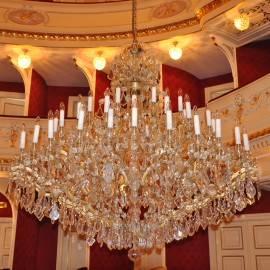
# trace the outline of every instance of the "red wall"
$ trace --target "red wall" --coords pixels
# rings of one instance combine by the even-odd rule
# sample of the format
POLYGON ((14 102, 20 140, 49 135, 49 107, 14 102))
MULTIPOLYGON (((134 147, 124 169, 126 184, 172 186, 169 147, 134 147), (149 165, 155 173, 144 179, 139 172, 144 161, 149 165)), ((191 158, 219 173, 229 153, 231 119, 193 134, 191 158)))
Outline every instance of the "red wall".
POLYGON ((109 250, 105 244, 101 247, 96 243, 91 247, 90 256, 90 269, 93 270, 99 270, 103 269, 110 270, 133 270, 133 262, 129 259, 127 254, 128 250, 109 250))
POLYGON ((110 81, 107 77, 107 75, 105 72, 96 70, 96 83, 95 100, 95 111, 97 111, 99 106, 99 100, 104 98, 104 93, 107 87, 111 88, 110 87, 110 81))
POLYGON ((41 76, 41 75, 34 70, 33 69, 32 73, 30 92, 30 93, 28 116, 34 117, 38 116, 43 117, 47 117, 47 86, 45 81, 41 76))
POLYGON ((57 224, 52 225, 49 221, 45 219, 40 222, 38 220, 33 214, 30 214, 20 208, 19 207, 18 213, 16 233, 14 254, 13 265, 13 270, 51 270, 56 269, 57 242, 58 230, 57 224))
POLYGON ((188 94, 190 98, 192 108, 195 104, 198 107, 204 106, 200 99, 200 81, 198 78, 187 72, 176 68, 165 65, 162 66, 163 85, 163 89, 168 88, 170 92, 171 102, 173 111, 177 111, 178 105, 177 106, 178 100, 177 98, 178 94, 178 90, 180 87, 183 91, 183 95, 188 94))
MULTIPOLYGON (((191 237, 178 241, 174 241, 166 246, 166 262, 168 270, 209 270, 210 268, 209 252, 208 231, 207 229, 204 231, 201 229, 191 237)), ((262 196, 259 202, 257 200, 252 206, 248 206, 245 210, 237 215, 243 214, 266 213, 270 213, 270 192, 262 190, 262 196)))
POLYGON ((55 86, 48 86, 47 89, 47 102, 48 110, 52 110, 54 111, 58 109, 59 110, 60 103, 64 101, 65 106, 65 110, 66 116, 67 118, 68 100, 69 96, 77 96, 80 94, 83 96, 88 96, 89 88, 90 87, 75 87, 55 86))
POLYGON ((238 50, 236 51, 237 55, 238 75, 239 81, 239 87, 243 86, 269 73, 270 71, 270 40, 263 40, 265 41, 255 42, 236 49, 238 50))
POLYGON ((7 208, 0 208, 0 217, 12 217, 12 209, 10 204, 8 200, 4 194, 0 193, 0 202, 6 202, 7 204, 7 208))
POLYGON ((25 92, 24 83, 10 82, 8 82, 0 81, 0 91, 11 92, 23 93, 25 92))

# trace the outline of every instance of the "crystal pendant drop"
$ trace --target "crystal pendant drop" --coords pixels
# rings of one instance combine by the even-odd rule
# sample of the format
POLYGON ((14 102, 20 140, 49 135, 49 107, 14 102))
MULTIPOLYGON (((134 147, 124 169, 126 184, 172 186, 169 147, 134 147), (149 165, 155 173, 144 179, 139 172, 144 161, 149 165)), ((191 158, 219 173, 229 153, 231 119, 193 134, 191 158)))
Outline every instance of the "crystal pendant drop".
POLYGON ((91 236, 86 239, 86 243, 90 246, 92 246, 95 242, 95 241, 94 237, 91 236))
POLYGON ((131 248, 128 252, 128 256, 130 260, 134 262, 139 260, 141 257, 141 252, 137 249, 131 248))
POLYGON ((59 214, 57 205, 54 203, 52 207, 52 209, 50 213, 50 219, 53 221, 55 221, 59 219, 59 214))

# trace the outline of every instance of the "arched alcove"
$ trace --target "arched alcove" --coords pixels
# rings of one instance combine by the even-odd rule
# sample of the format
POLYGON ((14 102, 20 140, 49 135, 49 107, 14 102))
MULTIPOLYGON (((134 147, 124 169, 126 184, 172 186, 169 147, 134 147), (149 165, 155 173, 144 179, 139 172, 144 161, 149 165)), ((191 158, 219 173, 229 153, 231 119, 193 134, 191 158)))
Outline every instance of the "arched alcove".
POLYGON ((4 255, 7 256, 3 261, 2 258, 0 258, 2 261, 0 261, 0 265, 1 269, 4 268, 12 268, 13 262, 14 250, 15 244, 15 240, 17 221, 17 215, 18 211, 13 202, 11 201, 5 196, 8 185, 8 180, 7 175, 0 175, 0 201, 6 202, 7 204, 7 209, 5 212, 6 217, 1 217, 1 212, 0 215, 0 226, 1 232, 0 239, 1 239, 0 243, 5 246, 9 245, 9 255, 4 255))

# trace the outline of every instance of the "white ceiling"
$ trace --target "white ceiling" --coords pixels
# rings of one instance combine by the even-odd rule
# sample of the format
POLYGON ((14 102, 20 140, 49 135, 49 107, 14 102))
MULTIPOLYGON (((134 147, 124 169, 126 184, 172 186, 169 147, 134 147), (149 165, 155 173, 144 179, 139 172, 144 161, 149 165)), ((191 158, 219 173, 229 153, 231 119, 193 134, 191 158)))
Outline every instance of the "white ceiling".
MULTIPOLYGON (((109 71, 111 61, 120 50, 120 46, 130 40, 125 38, 113 39, 117 33, 123 33, 131 30, 131 1, 125 1, 84 5, 79 3, 75 5, 56 3, 43 3, 31 1, 6 1, 0 0, 0 27, 1 31, 0 38, 0 81, 22 81, 20 74, 9 61, 8 57, 15 58, 21 53, 23 49, 27 48, 32 59, 32 66, 45 80, 47 85, 76 86, 88 86, 87 80, 83 74, 74 64, 74 58, 82 59, 92 65, 92 60, 100 49, 107 61, 105 72, 109 71), (58 33, 70 35, 75 33, 82 34, 95 34, 95 39, 99 34, 103 36, 109 33, 109 39, 102 38, 98 40, 78 41, 45 39, 46 33, 53 34, 58 33), (20 21, 15 23, 10 14, 18 10, 30 10, 42 14, 44 21, 37 25, 33 25, 29 22, 20 21), (34 38, 30 35, 22 38, 16 31, 27 31, 31 33, 39 33, 43 38, 34 38), (86 20, 87 13, 90 18, 94 14, 98 14, 99 21, 86 20), (16 33, 9 36, 3 33, 3 29, 9 33, 16 33)), ((269 34, 270 30, 269 21, 257 27, 251 27, 246 31, 240 32, 233 27, 232 20, 242 7, 248 11, 260 1, 232 1, 208 13, 200 19, 200 24, 171 31, 157 32, 153 35, 139 35, 139 41, 145 42, 151 54, 155 56, 157 60, 164 64, 182 69, 201 79, 224 74, 231 72, 229 63, 225 55, 219 47, 215 46, 212 37, 221 38, 228 46, 237 47, 258 39, 269 34), (170 58, 168 52, 174 41, 178 41, 178 45, 183 51, 182 59, 175 61, 170 58)), ((151 0, 146 1, 138 0, 138 29, 148 29, 152 27, 162 29, 162 25, 174 24, 195 17, 197 9, 212 1, 166 1, 167 3, 178 2, 185 5, 185 9, 178 14, 165 18, 153 18, 153 10, 163 5, 165 1, 157 1, 151 0)), ((250 19, 256 22, 262 21, 261 14, 253 13, 250 19)), ((21 13, 16 19, 23 20, 21 13)), ((266 4, 264 8, 268 9, 270 4, 266 4)))

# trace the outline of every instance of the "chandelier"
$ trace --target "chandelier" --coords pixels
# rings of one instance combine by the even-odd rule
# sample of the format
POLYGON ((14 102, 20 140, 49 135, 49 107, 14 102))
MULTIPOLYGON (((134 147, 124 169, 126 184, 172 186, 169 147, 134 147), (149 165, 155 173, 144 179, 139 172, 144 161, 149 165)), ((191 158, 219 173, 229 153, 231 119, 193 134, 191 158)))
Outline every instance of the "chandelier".
POLYGON ((129 249, 128 255, 131 260, 137 260, 145 250, 155 248, 160 249, 167 243, 193 235, 200 227, 204 229, 211 224, 217 224, 223 219, 230 220, 236 212, 253 203, 258 182, 258 168, 250 153, 248 137, 246 132, 241 136, 240 126, 235 126, 235 145, 230 147, 222 143, 221 132, 221 119, 217 113, 212 113, 206 108, 206 125, 202 127, 196 107, 191 110, 191 104, 188 96, 178 92, 178 112, 173 114, 168 90, 163 91, 158 87, 159 77, 159 66, 136 39, 136 1, 133 1, 133 27, 134 39, 130 45, 126 45, 113 62, 110 77, 112 81, 111 88, 107 89, 96 113, 92 113, 92 95, 89 91, 88 105, 80 99, 78 110, 78 121, 75 130, 65 130, 64 121, 64 104, 53 114, 51 110, 48 115, 48 140, 46 145, 38 147, 39 131, 39 118, 36 119, 32 147, 25 148, 26 130, 22 131, 20 146, 21 151, 15 158, 11 168, 8 195, 11 199, 40 220, 44 217, 49 217, 52 222, 58 220, 64 229, 69 228, 86 238, 87 244, 92 245, 96 240, 101 246, 104 242, 110 249, 129 249))

